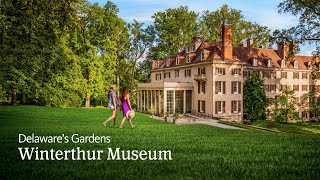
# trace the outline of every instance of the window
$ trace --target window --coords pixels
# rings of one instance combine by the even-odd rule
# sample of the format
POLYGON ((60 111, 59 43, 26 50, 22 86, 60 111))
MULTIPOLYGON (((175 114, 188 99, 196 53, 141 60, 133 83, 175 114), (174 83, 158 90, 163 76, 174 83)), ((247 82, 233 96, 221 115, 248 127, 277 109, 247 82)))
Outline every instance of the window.
POLYGON ((188 53, 191 52, 195 51, 195 46, 193 45, 191 45, 187 47, 187 51, 188 53))
POLYGON ((190 63, 190 59, 189 54, 186 54, 186 63, 190 63))
POLYGON ((302 91, 308 91, 308 86, 306 85, 302 85, 302 91))
POLYGON ((299 79, 299 72, 293 72, 293 79, 299 79))
POLYGON ((281 78, 287 79, 287 72, 281 72, 281 78))
POLYGON ((232 113, 239 113, 240 112, 241 102, 242 101, 231 101, 231 107, 232 113))
POLYGON ((270 59, 268 59, 267 63, 267 67, 272 67, 272 60, 270 59))
POLYGON ((216 70, 216 74, 219 75, 225 75, 225 68, 217 68, 216 70))
POLYGON ((239 87, 241 82, 232 82, 231 86, 231 90, 232 94, 236 94, 240 93, 240 87, 239 87))
POLYGON ((298 61, 294 61, 294 68, 297 69, 298 67, 298 61))
POLYGON ((161 73, 157 73, 159 74, 156 74, 156 80, 161 80, 161 73))
POLYGON ((237 68, 232 70, 233 75, 240 75, 240 71, 242 70, 237 68))
POLYGON ((293 85, 293 90, 295 91, 299 91, 299 85, 293 85))
POLYGON ((265 85, 265 91, 268 92, 275 92, 276 90, 276 85, 265 85))
POLYGON ((191 77, 191 70, 189 69, 187 70, 185 70, 185 77, 191 77))
POLYGON ((253 66, 257 66, 257 59, 253 59, 253 66))
POLYGON ((176 78, 179 77, 179 70, 175 70, 175 76, 176 78))
POLYGON ((170 72, 166 72, 168 73, 164 73, 164 79, 169 78, 170 78, 170 72))
POLYGON ((168 90, 167 93, 167 112, 172 114, 173 112, 173 100, 174 102, 173 96, 173 92, 174 94, 173 90, 168 90))
POLYGON ((216 108, 216 114, 221 114, 225 112, 225 101, 217 101, 215 102, 216 108))
POLYGON ((166 62, 166 66, 170 66, 170 60, 167 60, 166 62))
POLYGON ((271 79, 272 75, 272 71, 263 71, 263 77, 266 78, 271 79))
POLYGON ((203 68, 198 68, 198 74, 200 75, 205 74, 205 67, 201 67, 203 68))
POLYGON ((179 66, 179 60, 178 55, 175 60, 177 66, 178 64, 179 66))
POLYGON ((205 58, 205 54, 204 49, 201 53, 201 61, 207 60, 205 58))
POLYGON ((204 93, 205 95, 205 91, 206 85, 205 87, 205 82, 204 82, 199 83, 201 84, 201 93, 204 93))
POLYGON ((156 68, 159 68, 159 61, 157 61, 156 64, 156 68))
POLYGON ((285 60, 282 60, 281 63, 281 67, 284 68, 286 67, 286 63, 285 60))
POLYGON ((245 78, 249 76, 250 76, 250 71, 243 71, 243 77, 245 78))
POLYGON ((198 100, 198 112, 205 113, 205 101, 201 100, 198 100))
POLYGON ((216 81, 215 86, 216 84, 216 94, 225 94, 225 82, 223 81, 216 81))
POLYGON ((302 79, 308 79, 308 73, 304 72, 303 74, 302 72, 302 79))

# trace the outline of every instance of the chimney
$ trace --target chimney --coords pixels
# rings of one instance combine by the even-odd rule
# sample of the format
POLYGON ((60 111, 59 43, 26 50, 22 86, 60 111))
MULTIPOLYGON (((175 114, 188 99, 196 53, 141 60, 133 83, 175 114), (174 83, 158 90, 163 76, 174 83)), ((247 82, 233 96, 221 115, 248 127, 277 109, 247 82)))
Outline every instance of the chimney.
POLYGON ((296 53, 296 42, 294 41, 292 41, 289 46, 289 52, 293 55, 297 54, 296 53))
POLYGON ((223 23, 222 28, 222 52, 224 60, 231 60, 233 59, 232 48, 232 26, 229 24, 227 24, 223 23))
POLYGON ((288 44, 287 42, 277 42, 277 48, 279 56, 281 59, 285 59, 288 53, 289 53, 289 49, 288 44))
POLYGON ((247 48, 250 54, 252 51, 253 46, 252 48, 253 45, 253 39, 249 38, 248 40, 247 38, 247 48))

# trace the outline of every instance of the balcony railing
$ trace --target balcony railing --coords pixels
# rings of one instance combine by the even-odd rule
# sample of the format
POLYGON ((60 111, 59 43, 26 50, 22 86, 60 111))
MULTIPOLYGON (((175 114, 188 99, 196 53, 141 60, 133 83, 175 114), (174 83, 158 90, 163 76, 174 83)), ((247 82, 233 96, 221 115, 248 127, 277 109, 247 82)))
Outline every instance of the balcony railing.
POLYGON ((196 74, 198 75, 194 75, 194 80, 199 81, 206 81, 207 80, 206 75, 207 74, 196 74))

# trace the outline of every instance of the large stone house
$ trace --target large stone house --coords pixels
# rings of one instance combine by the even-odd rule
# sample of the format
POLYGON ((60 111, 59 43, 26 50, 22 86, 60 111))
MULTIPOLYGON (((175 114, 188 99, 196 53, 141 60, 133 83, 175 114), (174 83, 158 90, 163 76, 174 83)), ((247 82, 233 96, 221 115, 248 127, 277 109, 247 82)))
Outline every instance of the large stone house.
MULTIPOLYGON (((195 115, 201 115, 219 119, 242 122, 242 116, 243 99, 242 90, 244 81, 249 72, 253 71, 260 74, 262 78, 265 78, 265 88, 268 98, 274 98, 279 93, 279 89, 284 86, 290 86, 296 91, 295 95, 299 98, 311 88, 317 88, 320 92, 320 82, 315 83, 310 77, 311 68, 310 64, 312 57, 306 56, 294 56, 292 62, 285 61, 285 57, 290 51, 294 51, 294 47, 284 42, 278 44, 278 50, 263 48, 256 48, 252 46, 252 40, 249 39, 246 44, 236 47, 232 47, 232 29, 231 25, 224 24, 222 27, 222 41, 212 42, 208 42, 199 37, 193 38, 191 43, 187 44, 183 51, 168 57, 164 60, 156 60, 152 62, 151 79, 150 83, 142 83, 138 85, 137 110, 147 112, 153 109, 158 114, 191 113, 195 115)), ((299 108, 300 116, 306 118, 310 118, 303 108, 299 108)))

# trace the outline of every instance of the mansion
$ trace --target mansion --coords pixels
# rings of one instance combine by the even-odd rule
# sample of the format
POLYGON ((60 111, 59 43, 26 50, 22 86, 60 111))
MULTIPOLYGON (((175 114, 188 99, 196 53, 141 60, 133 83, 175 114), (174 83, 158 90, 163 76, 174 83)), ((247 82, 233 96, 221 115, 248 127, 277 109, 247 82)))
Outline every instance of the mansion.
MULTIPOLYGON (((268 98, 273 98, 280 93, 280 88, 286 87, 290 86, 295 92, 296 101, 302 101, 302 96, 307 93, 312 88, 316 88, 320 93, 320 81, 314 81, 311 75, 312 68, 310 63, 314 57, 294 55, 292 61, 285 61, 287 54, 295 54, 295 45, 290 45, 286 42, 278 42, 277 50, 270 48, 259 48, 253 47, 253 39, 248 39, 246 43, 241 46, 236 47, 232 46, 232 26, 225 23, 222 27, 222 41, 212 42, 208 42, 199 37, 193 38, 191 43, 187 44, 184 50, 163 60, 156 60, 152 62, 151 79, 151 83, 142 83, 138 85, 137 100, 137 107, 138 111, 150 112, 150 110, 157 114, 161 114, 188 113, 196 115, 202 115, 216 119, 222 119, 233 121, 241 122, 243 116, 242 112, 243 106, 243 83, 250 72, 255 72, 260 74, 261 78, 264 78, 266 94, 268 98)), ((305 111, 305 109, 297 103, 297 108, 301 118, 308 120, 311 115, 305 111)), ((269 118, 272 119, 272 114, 269 114, 269 118)), ((320 62, 319 57, 315 61, 320 62)), ((318 63, 317 71, 320 67, 318 63)))

